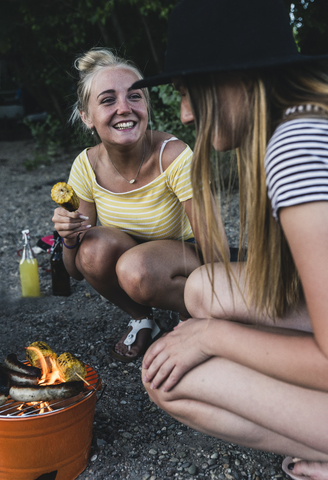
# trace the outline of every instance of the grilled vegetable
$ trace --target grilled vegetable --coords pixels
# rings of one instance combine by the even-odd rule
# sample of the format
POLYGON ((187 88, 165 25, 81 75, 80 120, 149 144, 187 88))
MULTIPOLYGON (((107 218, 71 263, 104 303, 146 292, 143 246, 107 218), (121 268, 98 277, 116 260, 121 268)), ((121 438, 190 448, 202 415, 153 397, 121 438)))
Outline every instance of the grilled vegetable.
POLYGON ((79 199, 75 192, 71 186, 64 182, 59 182, 53 186, 51 192, 51 196, 52 200, 62 207, 71 212, 76 211, 79 207, 79 199))
POLYGON ((11 370, 5 366, 4 365, 0 365, 0 372, 1 372, 9 378, 10 382, 10 384, 29 385, 38 385, 39 381, 39 376, 27 375, 11 370))
POLYGON ((85 378, 87 371, 85 365, 79 359, 69 352, 64 352, 58 357, 57 362, 66 381, 67 382, 72 380, 76 380, 79 378, 85 378))
POLYGON ((30 364, 34 367, 41 368, 41 364, 38 352, 31 348, 37 348, 42 354, 49 367, 51 368, 51 363, 50 358, 57 360, 57 355, 45 342, 41 341, 36 341, 38 342, 34 342, 27 347, 26 353, 26 357, 30 364))
POLYGON ((26 375, 36 376, 40 378, 41 376, 41 370, 38 368, 27 365, 22 362, 19 361, 16 354, 12 353, 6 357, 5 362, 6 367, 16 372, 26 375))
POLYGON ((73 382, 68 382, 59 384, 44 386, 30 386, 26 387, 20 386, 11 386, 9 393, 11 398, 16 401, 25 402, 48 401, 58 399, 63 399, 71 397, 76 395, 82 391, 84 386, 84 381, 75 381, 73 382))

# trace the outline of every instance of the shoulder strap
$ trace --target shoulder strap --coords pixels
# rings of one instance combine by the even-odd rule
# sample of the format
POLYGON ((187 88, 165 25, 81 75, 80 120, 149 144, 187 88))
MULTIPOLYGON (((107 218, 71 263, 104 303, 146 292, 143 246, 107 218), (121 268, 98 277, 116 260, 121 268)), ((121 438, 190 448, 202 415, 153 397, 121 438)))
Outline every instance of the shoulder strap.
POLYGON ((159 161, 159 165, 161 174, 163 173, 162 160, 162 154, 167 143, 174 140, 178 140, 178 138, 174 137, 170 137, 170 138, 164 141, 163 142, 160 150, 159 161))

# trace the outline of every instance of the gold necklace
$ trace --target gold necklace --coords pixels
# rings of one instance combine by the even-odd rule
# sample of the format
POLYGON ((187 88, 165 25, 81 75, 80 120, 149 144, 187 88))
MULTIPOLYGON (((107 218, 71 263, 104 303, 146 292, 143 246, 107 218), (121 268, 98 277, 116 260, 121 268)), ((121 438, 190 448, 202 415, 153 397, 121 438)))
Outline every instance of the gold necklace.
POLYGON ((107 151, 107 154, 109 159, 112 165, 115 170, 126 182, 130 184, 134 184, 135 183, 140 171, 144 160, 145 154, 145 137, 143 137, 143 153, 140 165, 136 175, 133 179, 129 180, 126 179, 118 170, 112 161, 108 153, 107 151))

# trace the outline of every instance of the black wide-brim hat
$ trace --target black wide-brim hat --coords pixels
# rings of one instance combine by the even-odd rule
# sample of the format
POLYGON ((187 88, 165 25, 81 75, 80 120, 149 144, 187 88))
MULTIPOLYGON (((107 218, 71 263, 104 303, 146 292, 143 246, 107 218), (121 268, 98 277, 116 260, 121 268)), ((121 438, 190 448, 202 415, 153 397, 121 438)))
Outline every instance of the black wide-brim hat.
POLYGON ((168 83, 175 77, 250 69, 274 67, 309 62, 324 60, 328 59, 328 55, 310 56, 300 54, 295 43, 289 21, 289 16, 282 0, 183 0, 172 12, 169 20, 168 37, 165 61, 165 69, 161 74, 138 81, 133 85, 136 89, 168 83))

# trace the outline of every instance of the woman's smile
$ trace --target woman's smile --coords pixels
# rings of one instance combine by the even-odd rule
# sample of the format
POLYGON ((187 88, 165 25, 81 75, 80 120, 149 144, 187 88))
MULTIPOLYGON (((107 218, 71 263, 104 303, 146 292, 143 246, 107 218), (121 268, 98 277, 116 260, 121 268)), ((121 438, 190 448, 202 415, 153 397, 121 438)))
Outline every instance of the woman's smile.
POLYGON ((137 123, 132 121, 128 121, 126 122, 122 122, 118 123, 112 127, 118 130, 129 130, 133 128, 136 124, 137 123))
POLYGON ((97 74, 92 83, 89 104, 89 110, 86 116, 87 124, 91 129, 95 128, 103 142, 110 144, 132 144, 139 141, 143 137, 148 125, 148 113, 146 101, 143 93, 141 89, 132 89, 131 85, 138 79, 135 73, 123 67, 108 67, 97 74))

